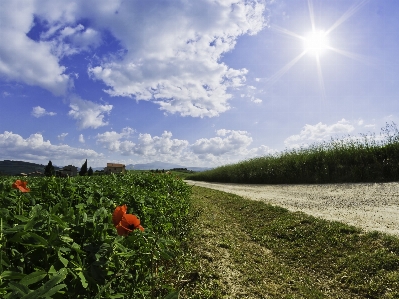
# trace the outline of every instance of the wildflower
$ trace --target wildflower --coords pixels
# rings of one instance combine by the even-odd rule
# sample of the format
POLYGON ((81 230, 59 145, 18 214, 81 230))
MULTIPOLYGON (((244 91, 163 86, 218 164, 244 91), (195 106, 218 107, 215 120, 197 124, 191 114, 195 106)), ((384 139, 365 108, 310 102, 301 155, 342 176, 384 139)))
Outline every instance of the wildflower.
POLYGON ((117 230, 118 235, 126 236, 127 235, 132 231, 135 229, 139 229, 144 232, 144 228, 140 225, 140 220, 135 215, 126 213, 127 209, 127 208, 126 204, 122 206, 118 206, 115 210, 113 214, 112 219, 113 223, 117 230))
POLYGON ((30 192, 30 190, 27 186, 27 182, 19 180, 16 180, 15 183, 12 184, 12 188, 17 189, 18 189, 22 192, 30 192))

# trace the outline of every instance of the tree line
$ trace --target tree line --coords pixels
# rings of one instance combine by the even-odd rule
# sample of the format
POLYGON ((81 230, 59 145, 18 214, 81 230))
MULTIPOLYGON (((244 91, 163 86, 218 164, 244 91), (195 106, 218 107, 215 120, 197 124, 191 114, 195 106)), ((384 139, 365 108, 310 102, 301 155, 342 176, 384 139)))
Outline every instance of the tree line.
MULTIPOLYGON (((86 159, 81 168, 79 172, 79 175, 82 176, 92 176, 93 174, 93 170, 91 167, 87 168, 87 159, 86 159)), ((44 175, 49 177, 51 176, 55 176, 56 174, 54 166, 52 164, 51 160, 50 160, 45 168, 44 173, 44 175)))

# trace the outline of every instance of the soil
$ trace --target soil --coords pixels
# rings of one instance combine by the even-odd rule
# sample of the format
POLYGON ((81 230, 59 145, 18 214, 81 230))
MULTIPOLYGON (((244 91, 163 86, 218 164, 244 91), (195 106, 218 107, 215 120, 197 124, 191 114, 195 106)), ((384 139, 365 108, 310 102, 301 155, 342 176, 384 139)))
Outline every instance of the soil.
POLYGON ((212 183, 185 180, 189 184, 214 189, 238 195, 253 200, 257 200, 277 206, 283 207, 291 211, 300 211, 324 219, 338 221, 364 229, 366 231, 376 231, 399 236, 399 182, 385 183, 330 184, 310 185, 274 185, 242 184, 212 183))

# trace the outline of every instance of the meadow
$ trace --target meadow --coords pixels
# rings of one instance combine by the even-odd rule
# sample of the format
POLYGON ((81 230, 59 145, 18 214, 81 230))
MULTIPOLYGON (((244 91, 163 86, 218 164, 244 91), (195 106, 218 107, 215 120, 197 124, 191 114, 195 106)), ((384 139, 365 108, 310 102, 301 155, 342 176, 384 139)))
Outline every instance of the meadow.
POLYGON ((242 183, 276 183, 384 182, 399 180, 399 134, 395 125, 387 125, 380 139, 365 137, 362 142, 357 139, 335 140, 301 149, 288 151, 278 155, 258 158, 192 175, 178 172, 163 173, 132 171, 122 175, 104 175, 67 178, 43 177, 0 177, 0 298, 161 298, 166 299, 189 298, 197 299, 242 298, 399 298, 399 238, 375 232, 365 232, 358 228, 338 222, 324 220, 223 192, 187 185, 178 175, 197 180, 242 183))
POLYGON ((0 211, 1 223, 0 246, 0 298, 165 298, 177 298, 178 279, 176 269, 182 255, 181 250, 189 228, 189 197, 192 190, 181 179, 173 175, 145 173, 136 174, 128 173, 124 175, 117 175, 65 178, 46 177, 36 178, 0 177, 0 211), (127 212, 138 217, 143 230, 128 226, 132 231, 125 235, 118 235, 113 215, 116 208, 123 205, 127 205, 127 212), (25 189, 13 189, 13 185, 17 180, 28 181, 25 189))
POLYGON ((188 175, 186 179, 213 182, 260 184, 308 184, 331 183, 382 182, 399 181, 399 131, 393 122, 382 129, 380 136, 370 135, 364 135, 360 138, 349 137, 340 139, 332 139, 328 142, 316 143, 309 146, 297 149, 290 149, 278 154, 255 158, 229 165, 221 166, 211 170, 188 175))

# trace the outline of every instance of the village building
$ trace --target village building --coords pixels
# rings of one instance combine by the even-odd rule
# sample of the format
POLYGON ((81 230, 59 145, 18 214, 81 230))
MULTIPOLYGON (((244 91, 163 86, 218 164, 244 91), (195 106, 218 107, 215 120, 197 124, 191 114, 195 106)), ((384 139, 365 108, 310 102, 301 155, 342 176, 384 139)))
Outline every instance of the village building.
POLYGON ((68 177, 66 176, 72 177, 77 176, 78 173, 77 169, 78 169, 77 167, 72 165, 68 165, 57 171, 59 176, 64 177, 68 177))
POLYGON ((104 168, 104 170, 105 174, 120 173, 125 173, 126 169, 125 170, 125 165, 123 164, 111 163, 107 163, 107 167, 104 168))

